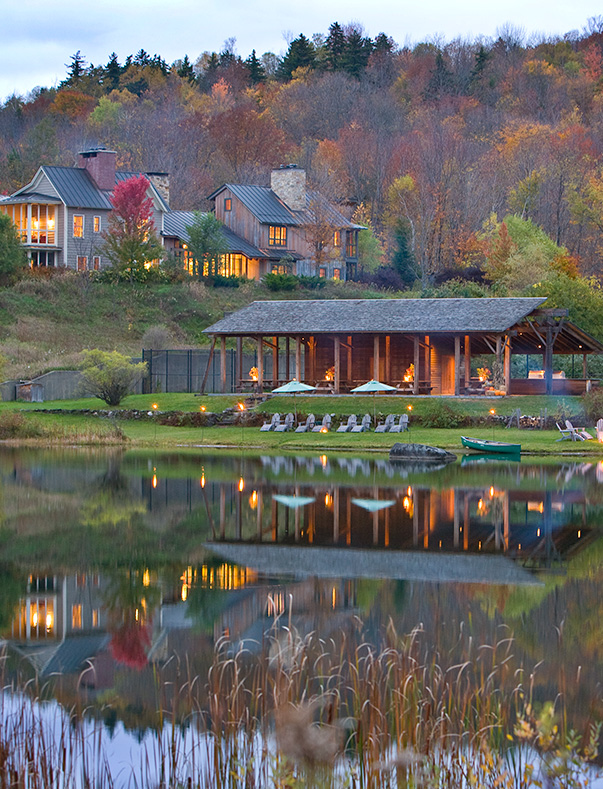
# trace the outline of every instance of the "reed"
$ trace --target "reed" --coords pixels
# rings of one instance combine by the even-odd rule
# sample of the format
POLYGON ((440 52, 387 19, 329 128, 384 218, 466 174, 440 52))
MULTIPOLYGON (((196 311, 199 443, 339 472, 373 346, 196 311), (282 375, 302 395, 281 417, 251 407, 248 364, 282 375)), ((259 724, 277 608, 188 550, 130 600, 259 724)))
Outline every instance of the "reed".
POLYGON ((525 789, 543 784, 552 787, 588 787, 592 780, 600 728, 592 723, 580 734, 570 730, 560 698, 538 710, 513 655, 514 640, 504 630, 496 643, 479 645, 461 629, 454 657, 441 654, 427 643, 421 627, 401 636, 390 623, 382 649, 368 643, 357 644, 349 633, 325 640, 313 633, 303 635, 279 621, 273 635, 257 649, 237 648, 225 639, 218 642, 206 677, 196 675, 187 659, 174 657, 153 669, 158 715, 152 738, 147 738, 139 759, 128 771, 108 763, 101 726, 84 708, 65 710, 56 703, 39 701, 47 694, 35 685, 5 688, 0 707, 0 786, 54 789, 121 787, 243 789, 313 787, 320 789, 389 789, 395 787, 493 787, 525 789))

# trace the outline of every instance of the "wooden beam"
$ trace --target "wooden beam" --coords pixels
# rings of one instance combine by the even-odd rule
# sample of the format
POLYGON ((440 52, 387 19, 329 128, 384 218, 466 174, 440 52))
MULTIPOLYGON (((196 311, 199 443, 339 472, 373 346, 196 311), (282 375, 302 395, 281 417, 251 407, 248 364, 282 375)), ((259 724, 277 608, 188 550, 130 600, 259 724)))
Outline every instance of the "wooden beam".
POLYGON ((257 339, 257 358, 258 380, 258 390, 261 394, 263 391, 264 372, 263 345, 263 339, 261 335, 257 339))
POLYGON ((349 383, 353 382, 352 367, 352 337, 350 334, 347 339, 347 346, 346 344, 347 352, 347 362, 346 377, 349 383))
POLYGON ((460 335, 455 335, 454 340, 454 349, 455 353, 454 362, 454 395, 459 397, 461 388, 461 339, 460 335))
POLYGON ((391 374, 391 336, 386 334, 385 341, 385 382, 390 384, 391 374))
POLYGON ((511 382, 511 338, 507 336, 504 346, 504 379, 505 391, 508 396, 510 394, 511 382))
POLYGON ((236 337, 236 376, 235 391, 238 392, 240 391, 242 384, 243 353, 242 347, 243 341, 242 337, 236 337))
POLYGON ((421 345, 418 335, 414 335, 413 339, 414 347, 414 369, 413 392, 415 395, 419 395, 419 384, 421 376, 421 345))
POLYGON ((285 370, 285 376, 287 381, 291 380, 290 379, 290 337, 288 336, 286 337, 285 348, 286 359, 285 370))
POLYGON ((298 381, 302 382, 301 367, 301 359, 302 343, 301 336, 297 334, 296 339, 296 349, 295 372, 295 376, 298 381))
POLYGON ((273 342, 273 366, 272 376, 273 382, 275 389, 278 384, 279 376, 279 340, 278 336, 275 336, 273 342))
POLYGON ((226 393, 226 336, 222 334, 221 339, 221 349, 220 353, 221 361, 221 391, 223 394, 226 393))
POLYGON ((334 340, 334 393, 339 395, 340 391, 340 344, 339 337, 335 336, 333 342, 334 340))
POLYGON ((544 359, 545 394, 552 395, 553 367, 553 360, 552 356, 553 346, 553 331, 551 326, 546 326, 546 337, 544 359))
POLYGON ((217 338, 214 336, 212 340, 212 343, 208 357, 208 360, 202 383, 201 387, 200 394, 204 394, 210 369, 212 362, 217 338))
POLYGON ((380 348, 380 339, 379 335, 375 335, 374 338, 373 361, 373 380, 379 380, 379 366, 380 360, 379 356, 380 348))
POLYGON ((464 353, 465 357, 464 364, 464 372, 465 388, 469 388, 471 380, 471 339, 469 335, 465 335, 464 348, 464 353))

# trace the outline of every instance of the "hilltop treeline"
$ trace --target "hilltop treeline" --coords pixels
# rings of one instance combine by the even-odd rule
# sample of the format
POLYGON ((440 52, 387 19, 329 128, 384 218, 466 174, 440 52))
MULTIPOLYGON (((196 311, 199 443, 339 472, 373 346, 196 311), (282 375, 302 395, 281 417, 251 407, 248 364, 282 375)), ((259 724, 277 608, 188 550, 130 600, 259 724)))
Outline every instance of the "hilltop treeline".
MULTIPOLYGON (((383 262, 395 268, 405 281, 439 282, 455 277, 500 284, 508 292, 520 286, 509 286, 509 267, 528 226, 532 239, 540 228, 558 250, 549 258, 564 273, 600 274, 603 218, 603 18, 592 18, 583 31, 556 38, 526 41, 521 32, 508 25, 496 39, 425 43, 401 48, 385 32, 370 40, 358 25, 332 24, 327 33, 293 39, 283 57, 268 53, 239 57, 232 40, 220 51, 169 63, 142 50, 121 63, 113 53, 105 65, 90 65, 80 51, 72 56, 64 81, 56 88, 36 88, 27 97, 10 97, 0 109, 0 191, 10 192, 27 182, 41 163, 73 165, 77 151, 100 143, 117 151, 121 169, 170 171, 172 208, 207 209, 206 195, 224 181, 268 184, 270 168, 293 160, 306 168, 313 183, 350 212, 360 205, 360 219, 374 229, 375 243, 362 247, 367 269, 383 262), (526 223, 513 234, 502 220, 508 215, 526 223)), ((533 254, 527 280, 550 251, 545 240, 533 254)))

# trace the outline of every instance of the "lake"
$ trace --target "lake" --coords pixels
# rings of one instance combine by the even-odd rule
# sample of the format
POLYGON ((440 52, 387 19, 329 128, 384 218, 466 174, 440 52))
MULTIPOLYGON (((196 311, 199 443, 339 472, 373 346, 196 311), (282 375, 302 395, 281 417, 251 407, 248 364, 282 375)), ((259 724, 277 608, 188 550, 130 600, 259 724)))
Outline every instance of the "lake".
MULTIPOLYGON (((487 457, 469 456, 443 467, 423 468, 346 455, 256 456, 247 454, 69 449, 1 449, 0 454, 0 505, 1 519, 0 632, 5 644, 4 679, 23 683, 36 675, 53 710, 73 710, 107 736, 119 764, 137 761, 136 750, 170 721, 187 730, 215 727, 236 706, 239 724, 252 706, 255 721, 270 713, 271 703, 261 708, 248 683, 246 701, 226 696, 219 710, 211 707, 217 655, 223 666, 239 655, 247 684, 260 665, 267 678, 276 661, 290 683, 286 698, 297 703, 305 694, 320 699, 320 720, 333 716, 324 700, 336 692, 338 716, 354 707, 334 679, 361 660, 363 681, 376 677, 361 693, 373 694, 384 715, 393 709, 389 685, 393 671, 402 671, 407 679, 417 667, 432 667, 430 692, 446 710, 446 727, 440 721, 433 730, 452 737, 453 719, 468 731, 504 707, 511 734, 518 720, 536 727, 554 702, 557 728, 586 736, 593 721, 603 719, 603 463, 525 459, 520 462, 493 462, 487 457), (379 661, 394 650, 397 662, 385 671, 379 661), (297 672, 300 649, 315 662, 297 672), (488 699, 486 711, 478 710, 480 699, 488 699)), ((408 727, 435 718, 424 699, 412 714, 406 697, 399 713, 406 729, 392 733, 393 717, 388 724, 389 744, 429 751, 429 744, 408 727)))

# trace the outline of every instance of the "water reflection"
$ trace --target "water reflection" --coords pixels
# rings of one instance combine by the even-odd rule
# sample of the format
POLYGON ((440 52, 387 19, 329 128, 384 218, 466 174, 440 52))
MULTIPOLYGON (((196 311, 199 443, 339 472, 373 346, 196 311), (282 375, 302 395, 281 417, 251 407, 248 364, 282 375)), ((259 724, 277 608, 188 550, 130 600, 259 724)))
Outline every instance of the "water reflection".
POLYGON ((520 646, 518 659, 532 665, 546 657, 548 698, 561 673, 582 678, 572 691, 577 711, 580 699, 599 698, 601 626, 597 614, 601 592, 601 509, 603 505, 603 465, 587 463, 456 463, 436 471, 350 457, 254 457, 86 451, 4 450, 0 452, 1 530, 0 627, 13 659, 44 675, 65 674, 61 693, 67 700, 111 690, 113 709, 136 726, 150 725, 156 709, 153 693, 142 678, 156 667, 168 665, 172 654, 186 655, 192 670, 204 676, 216 643, 223 638, 254 651, 262 650, 267 634, 287 623, 301 633, 317 632, 324 638, 364 639, 377 645, 388 622, 407 633, 420 622, 435 648, 453 656, 459 628, 469 617, 471 632, 481 642, 491 640, 501 623, 512 629, 520 646), (120 682, 121 673, 141 675, 141 682, 120 682), (572 642, 559 640, 559 628, 572 642), (133 717, 134 698, 140 713, 133 717))

